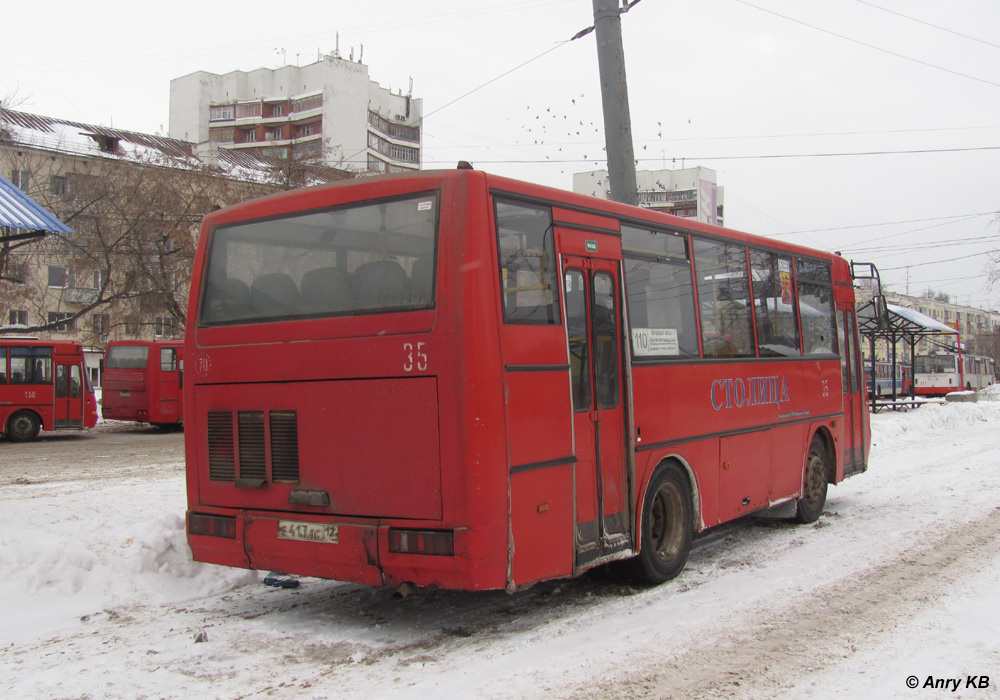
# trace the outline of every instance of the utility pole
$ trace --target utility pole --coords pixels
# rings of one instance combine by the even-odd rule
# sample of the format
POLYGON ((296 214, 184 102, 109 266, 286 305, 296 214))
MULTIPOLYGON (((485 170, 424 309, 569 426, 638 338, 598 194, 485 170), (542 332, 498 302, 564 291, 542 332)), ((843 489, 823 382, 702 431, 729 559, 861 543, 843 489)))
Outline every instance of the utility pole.
POLYGON ((612 200, 634 205, 638 204, 636 173, 631 128, 620 14, 619 0, 593 0, 595 27, 604 119, 607 159, 612 200))

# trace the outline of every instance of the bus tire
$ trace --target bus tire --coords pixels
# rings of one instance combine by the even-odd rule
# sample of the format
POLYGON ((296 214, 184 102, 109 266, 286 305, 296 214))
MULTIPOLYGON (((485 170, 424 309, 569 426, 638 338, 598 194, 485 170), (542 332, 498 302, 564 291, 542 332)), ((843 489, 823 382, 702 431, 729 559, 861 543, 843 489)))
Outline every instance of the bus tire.
POLYGON ((651 478, 644 497, 639 530, 640 544, 639 555, 621 564, 629 569, 631 581, 642 584, 658 585, 677 576, 684 567, 691 548, 693 525, 693 508, 691 490, 686 475, 676 463, 667 463, 656 470, 651 478))
POLYGON ((8 421, 6 432, 7 439, 12 442, 27 442, 36 439, 40 431, 41 425, 39 418, 34 412, 23 410, 12 415, 8 421))
POLYGON ((826 500, 828 484, 828 473, 827 466, 828 454, 825 446, 820 436, 816 435, 813 439, 807 455, 802 496, 796 502, 796 511, 793 521, 800 524, 808 524, 816 521, 822 513, 826 500))

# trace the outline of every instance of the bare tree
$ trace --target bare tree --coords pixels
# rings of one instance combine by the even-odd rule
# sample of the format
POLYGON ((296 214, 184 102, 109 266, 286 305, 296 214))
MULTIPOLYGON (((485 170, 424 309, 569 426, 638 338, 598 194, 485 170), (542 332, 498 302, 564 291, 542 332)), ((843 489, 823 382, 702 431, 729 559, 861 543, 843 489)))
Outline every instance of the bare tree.
POLYGON ((51 234, 42 240, 7 243, 0 250, 0 303, 5 308, 30 308, 32 321, 26 331, 81 330, 95 344, 115 326, 127 325, 134 334, 141 325, 158 324, 181 329, 185 321, 192 264, 200 221, 207 211, 274 190, 273 186, 238 181, 188 163, 173 162, 161 154, 94 160, 47 158, 36 152, 25 150, 9 153, 13 171, 26 174, 30 195, 73 229, 71 234, 51 234))

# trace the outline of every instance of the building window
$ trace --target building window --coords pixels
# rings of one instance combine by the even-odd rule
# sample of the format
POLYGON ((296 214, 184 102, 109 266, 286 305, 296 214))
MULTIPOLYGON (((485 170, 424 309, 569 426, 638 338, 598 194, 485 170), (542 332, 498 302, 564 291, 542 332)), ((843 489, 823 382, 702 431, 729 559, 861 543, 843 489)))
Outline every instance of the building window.
POLYGON ((9 325, 14 326, 28 326, 28 314, 26 310, 19 310, 11 309, 9 312, 9 325))
POLYGON ((236 130, 232 127, 224 127, 222 128, 214 128, 210 129, 209 134, 210 141, 225 143, 231 143, 235 141, 235 136, 236 130))
POLYGON ((157 337, 174 337, 175 333, 175 321, 173 317, 156 317, 154 324, 154 335, 157 337))
POLYGON ((48 266, 48 286, 54 288, 66 288, 72 286, 72 275, 71 271, 64 267, 56 266, 48 266))
POLYGON ((244 131, 243 142, 253 142, 257 141, 257 134, 256 129, 250 129, 252 130, 244 131))
POLYGON ((420 133, 419 128, 405 125, 393 122, 373 111, 369 111, 368 116, 368 122, 383 133, 395 138, 419 143, 420 139, 420 133))
POLYGON ((25 285, 29 275, 28 259, 20 259, 11 259, 8 261, 6 281, 19 285, 25 285))
POLYGON ((320 94, 293 100, 291 106, 292 112, 297 112, 306 111, 322 107, 323 101, 323 96, 320 94))
POLYGON ((51 176, 49 191, 51 195, 58 196, 65 195, 66 191, 67 183, 66 177, 60 176, 51 176))
POLYGON ((111 326, 111 318, 109 314, 93 314, 92 317, 94 332, 99 335, 105 335, 109 334, 111 326))
POLYGON ((284 113, 284 104, 278 104, 271 107, 271 116, 273 117, 282 116, 284 113))
POLYGON ((271 129, 265 132, 265 140, 282 140, 284 137, 283 133, 283 129, 279 127, 280 128, 271 129))
POLYGON ((231 104, 225 105, 212 106, 210 109, 210 121, 223 120, 232 120, 235 116, 235 106, 231 104))
POLYGON ((236 118, 242 118, 257 117, 261 116, 261 109, 262 107, 260 102, 255 102, 251 103, 242 103, 236 105, 236 118))
POLYGON ((56 332, 67 332, 76 330, 76 324, 75 319, 70 319, 74 314, 67 312, 48 312, 48 324, 58 323, 53 330, 56 332), (63 321, 67 321, 64 323, 60 323, 63 321))
POLYGON ((301 137, 312 135, 314 132, 314 126, 310 124, 298 127, 298 136, 301 137))
POLYGON ((372 132, 368 133, 368 143, 369 147, 386 156, 394 160, 413 163, 419 163, 419 150, 414 148, 399 145, 391 143, 372 132))
POLYGON ((27 191, 29 184, 29 173, 27 170, 19 169, 14 169, 12 172, 11 181, 14 185, 23 191, 27 191))

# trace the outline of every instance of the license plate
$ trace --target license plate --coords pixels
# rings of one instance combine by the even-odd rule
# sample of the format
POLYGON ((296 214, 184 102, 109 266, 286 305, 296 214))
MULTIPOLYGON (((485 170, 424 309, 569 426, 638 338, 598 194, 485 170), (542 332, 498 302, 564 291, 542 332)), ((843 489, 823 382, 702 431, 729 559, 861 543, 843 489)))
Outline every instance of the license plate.
POLYGON ((131 392, 129 391, 121 391, 120 394, 121 397, 131 397, 131 392))
POLYGON ((299 521, 279 520, 277 535, 279 539, 284 539, 334 544, 338 544, 338 526, 334 525, 311 523, 299 521))

